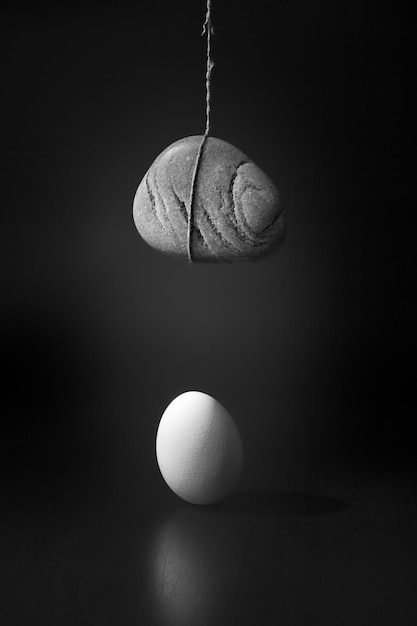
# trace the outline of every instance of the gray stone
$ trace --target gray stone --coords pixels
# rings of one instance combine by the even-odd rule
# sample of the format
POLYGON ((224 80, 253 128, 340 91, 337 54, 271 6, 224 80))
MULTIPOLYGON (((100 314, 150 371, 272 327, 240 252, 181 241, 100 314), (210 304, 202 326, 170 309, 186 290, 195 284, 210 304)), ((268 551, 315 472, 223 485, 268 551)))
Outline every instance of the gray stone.
MULTIPOLYGON (((235 261, 256 259, 272 252, 284 238, 286 221, 280 194, 270 179, 242 152, 225 141, 209 136, 206 140, 201 157, 195 189, 192 230, 192 261, 235 261)), ((192 179, 196 159, 202 136, 190 136, 177 141, 165 149, 155 160, 140 183, 134 199, 133 210, 134 222, 142 238, 154 248, 166 253, 188 256, 187 235, 192 179)))

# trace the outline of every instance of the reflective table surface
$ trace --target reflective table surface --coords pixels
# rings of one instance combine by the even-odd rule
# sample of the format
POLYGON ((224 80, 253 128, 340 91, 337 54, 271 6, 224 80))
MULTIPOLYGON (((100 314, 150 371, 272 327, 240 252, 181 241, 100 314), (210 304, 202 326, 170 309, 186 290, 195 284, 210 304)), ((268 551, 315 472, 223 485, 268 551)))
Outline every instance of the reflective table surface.
POLYGON ((338 472, 321 469, 300 477, 300 489, 240 489, 218 506, 193 506, 177 498, 162 481, 151 453, 139 463, 139 469, 120 459, 103 469, 98 458, 92 463, 56 461, 53 475, 48 470, 47 450, 43 449, 44 466, 37 460, 25 466, 25 475, 2 495, 0 548, 1 560, 0 622, 5 625, 60 624, 175 626, 266 624, 336 626, 414 624, 417 616, 417 568, 416 483, 412 471, 385 474, 351 470, 338 472))

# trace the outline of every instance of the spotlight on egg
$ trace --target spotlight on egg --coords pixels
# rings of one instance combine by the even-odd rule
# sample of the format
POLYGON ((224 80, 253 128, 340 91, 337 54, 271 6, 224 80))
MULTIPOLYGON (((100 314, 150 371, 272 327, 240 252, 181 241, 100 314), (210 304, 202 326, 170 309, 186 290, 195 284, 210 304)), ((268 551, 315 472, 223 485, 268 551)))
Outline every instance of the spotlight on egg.
POLYGON ((134 222, 141 237, 152 247, 162 252, 182 256, 189 256, 192 248, 192 260, 198 262, 223 262, 253 260, 263 257, 274 251, 284 239, 286 222, 281 195, 273 182, 248 156, 228 142, 209 136, 202 143, 203 137, 197 135, 181 139, 168 146, 154 161, 140 183, 135 195, 133 206, 134 222))
POLYGON ((156 455, 160 471, 167 484, 176 495, 188 502, 201 505, 214 503, 224 499, 232 490, 236 484, 241 472, 243 461, 243 450, 241 438, 237 426, 224 406, 210 395, 197 391, 189 391, 177 396, 168 406, 161 417, 156 438, 156 455))

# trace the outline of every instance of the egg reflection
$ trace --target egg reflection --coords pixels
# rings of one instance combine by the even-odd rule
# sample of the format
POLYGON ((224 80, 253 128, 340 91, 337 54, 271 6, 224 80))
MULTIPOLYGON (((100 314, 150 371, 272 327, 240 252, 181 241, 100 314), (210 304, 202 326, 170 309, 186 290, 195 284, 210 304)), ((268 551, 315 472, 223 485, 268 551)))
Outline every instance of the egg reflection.
POLYGON ((228 615, 232 614, 234 601, 233 582, 237 580, 242 550, 240 535, 236 530, 233 520, 212 511, 195 510, 187 508, 167 519, 161 526, 156 536, 153 553, 152 578, 152 589, 157 611, 163 623, 168 625, 181 624, 182 626, 213 623, 216 617, 224 621, 228 615))

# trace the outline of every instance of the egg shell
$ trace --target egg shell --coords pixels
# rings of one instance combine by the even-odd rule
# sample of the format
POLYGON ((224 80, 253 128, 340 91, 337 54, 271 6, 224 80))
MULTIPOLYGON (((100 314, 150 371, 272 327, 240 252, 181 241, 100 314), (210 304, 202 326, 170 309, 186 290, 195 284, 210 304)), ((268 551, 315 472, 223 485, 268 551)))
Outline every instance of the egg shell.
MULTIPOLYGON (((192 247, 193 261, 229 261, 252 260, 262 257, 275 250, 284 238, 286 223, 281 197, 275 185, 252 160, 241 151, 225 141, 209 136, 204 145, 197 175, 193 208, 192 247)), ((143 178, 136 192, 133 205, 134 222, 142 238, 151 246, 165 253, 188 256, 187 231, 193 173, 202 136, 198 135, 178 140, 164 150, 155 160, 143 178)))
POLYGON ((177 396, 167 407, 160 420, 156 440, 156 454, 159 467, 163 477, 168 485, 179 497, 193 504, 208 504, 221 500, 227 496, 238 480, 243 465, 243 450, 240 435, 235 423, 223 405, 207 393, 196 391, 190 391, 177 396))

